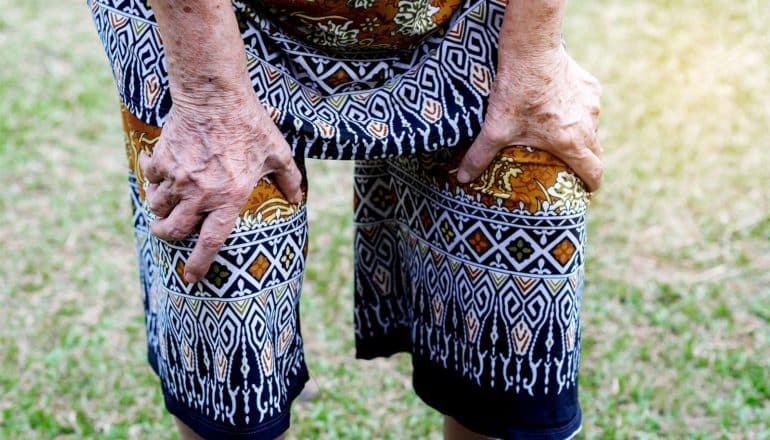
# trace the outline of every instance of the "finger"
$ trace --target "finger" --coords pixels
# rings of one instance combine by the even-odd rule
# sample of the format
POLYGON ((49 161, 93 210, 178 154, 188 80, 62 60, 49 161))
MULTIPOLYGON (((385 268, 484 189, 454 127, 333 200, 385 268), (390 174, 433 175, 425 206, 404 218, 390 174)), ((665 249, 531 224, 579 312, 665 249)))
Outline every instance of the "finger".
POLYGON ((153 183, 148 185, 145 191, 145 200, 149 200, 157 189, 159 185, 155 183, 153 183))
POLYGON ((231 231, 238 213, 238 209, 222 209, 209 213, 202 225, 198 240, 185 266, 184 276, 188 283, 193 283, 197 282, 204 277, 207 273, 211 264, 231 231))
MULTIPOLYGON (((565 162, 585 183, 589 191, 594 192, 600 187, 603 175, 603 164, 598 155, 596 155, 588 145, 579 145, 579 146, 567 149, 558 149, 552 152, 565 162)), ((595 141, 598 148, 598 142, 595 141)))
POLYGON ((585 129, 590 131, 586 136, 586 144, 592 152, 601 158, 603 154, 603 150, 598 140, 600 125, 600 117, 599 119, 600 109, 598 105, 592 108, 587 120, 584 125, 585 129))
POLYGON ((273 171, 273 177, 276 184, 279 189, 289 201, 296 204, 302 202, 303 196, 301 187, 302 179, 302 174, 290 154, 287 161, 276 166, 273 171))
POLYGON ((156 156, 149 156, 145 151, 141 151, 139 158, 139 162, 140 168, 145 179, 151 183, 160 183, 163 179, 163 174, 158 167, 157 160, 156 156))
POLYGON ((197 209, 192 203, 183 201, 177 205, 166 218, 155 219, 150 226, 151 232, 158 237, 165 240, 182 240, 188 237, 192 234, 202 218, 197 209))
POLYGON ((153 184, 150 186, 155 186, 154 190, 147 192, 149 210, 160 218, 167 217, 177 204, 179 201, 179 197, 172 192, 172 186, 170 180, 164 180, 158 185, 153 184))
POLYGON ((597 157, 602 158, 603 154, 603 150, 598 139, 598 121, 595 121, 591 126, 593 127, 593 131, 587 134, 585 138, 585 144, 597 157))
POLYGON ((458 169, 457 176, 458 181, 463 184, 468 183, 476 179, 489 165, 493 160, 498 152, 499 148, 491 142, 483 129, 476 138, 471 146, 465 154, 458 169))

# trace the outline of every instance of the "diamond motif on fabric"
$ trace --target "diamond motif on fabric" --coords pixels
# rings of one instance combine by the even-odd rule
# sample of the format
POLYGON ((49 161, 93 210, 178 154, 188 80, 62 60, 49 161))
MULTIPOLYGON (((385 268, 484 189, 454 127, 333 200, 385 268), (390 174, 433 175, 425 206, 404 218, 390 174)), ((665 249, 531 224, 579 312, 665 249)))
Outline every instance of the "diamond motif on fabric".
POLYGON ((270 267, 270 262, 264 254, 259 254, 259 255, 250 266, 247 271, 259 282, 270 267))
POLYGON ((523 263, 525 261, 529 259, 534 251, 530 244, 528 241, 520 237, 510 243, 507 249, 512 258, 519 263, 523 263))
POLYGON ((175 265, 175 270, 179 278, 184 280, 184 271, 185 265, 182 259, 180 259, 182 258, 178 259, 175 265))
POLYGON ((449 244, 453 242, 455 234, 451 225, 447 220, 444 220, 441 225, 441 233, 443 237, 446 244, 449 244))
POLYGON ((430 229, 433 224, 430 214, 427 209, 425 209, 421 211, 420 215, 420 219, 423 227, 426 231, 430 229))
POLYGON ((482 255, 492 246, 485 234, 478 229, 468 237, 468 242, 477 255, 482 255))
POLYGON ((206 280, 213 285, 218 289, 222 288, 222 287, 227 281, 231 275, 231 272, 227 268, 227 267, 215 261, 211 265, 209 270, 206 276, 206 280))
POLYGON ((571 240, 565 238, 562 242, 552 249, 551 253, 557 261, 564 265, 571 259, 576 249, 574 245, 571 240))

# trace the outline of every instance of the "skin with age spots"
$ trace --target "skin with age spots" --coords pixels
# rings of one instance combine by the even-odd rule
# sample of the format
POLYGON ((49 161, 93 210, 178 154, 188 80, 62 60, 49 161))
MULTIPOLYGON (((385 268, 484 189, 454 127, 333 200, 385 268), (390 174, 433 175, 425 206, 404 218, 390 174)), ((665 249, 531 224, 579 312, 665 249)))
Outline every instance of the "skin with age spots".
POLYGON ((298 203, 302 200, 300 172, 293 160, 290 148, 254 94, 247 72, 243 45, 235 18, 227 0, 190 0, 180 9, 176 0, 160 0, 152 3, 161 35, 173 35, 164 47, 169 73, 169 84, 173 104, 160 138, 151 158, 144 154, 140 159, 140 166, 151 185, 147 193, 148 206, 159 217, 151 225, 152 232, 160 238, 173 240, 186 238, 200 227, 200 237, 185 266, 184 278, 189 282, 196 282, 203 277, 231 230, 239 212, 256 183, 270 174, 289 201, 298 203))
POLYGON ((458 180, 464 183, 474 180, 484 171, 501 149, 513 145, 525 145, 548 151, 566 162, 593 192, 600 186, 603 170, 601 159, 602 150, 597 138, 601 90, 599 82, 581 67, 566 53, 561 44, 561 32, 564 4, 564 0, 509 0, 501 30, 498 57, 498 72, 489 97, 489 104, 482 129, 467 153, 458 170, 458 180))

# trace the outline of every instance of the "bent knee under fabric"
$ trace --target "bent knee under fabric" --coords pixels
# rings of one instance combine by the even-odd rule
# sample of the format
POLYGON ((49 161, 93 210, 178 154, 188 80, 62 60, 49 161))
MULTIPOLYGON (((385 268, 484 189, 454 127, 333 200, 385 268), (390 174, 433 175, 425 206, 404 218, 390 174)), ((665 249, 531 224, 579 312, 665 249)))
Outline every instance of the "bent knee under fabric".
POLYGON ((195 235, 185 241, 164 241, 148 233, 153 216, 145 204, 145 182, 137 163, 139 151, 151 152, 161 133, 160 128, 143 123, 124 108, 122 112, 126 138, 126 149, 129 161, 129 183, 146 323, 149 362, 159 376, 167 409, 203 438, 275 438, 289 427, 289 405, 301 390, 308 378, 299 326, 299 302, 307 245, 307 222, 304 204, 292 206, 268 179, 260 180, 242 210, 234 228, 204 279, 194 285, 183 281, 184 265, 197 239, 195 235))
MULTIPOLYGON (((480 178, 468 185, 458 185, 454 175, 463 151, 444 151, 385 160, 357 162, 355 181, 355 312, 357 355, 368 358, 406 351, 413 355, 415 389, 425 402, 474 431, 495 437, 561 439, 570 437, 579 429, 581 420, 577 390, 585 216, 588 197, 581 183, 563 164, 546 153, 522 148, 506 149, 480 178)), ((153 237, 147 230, 153 215, 145 208, 143 179, 136 161, 139 150, 151 151, 160 134, 160 128, 144 124, 124 109, 129 176, 146 319, 149 361, 160 377, 167 408, 204 438, 273 438, 289 425, 289 406, 308 378, 302 348, 298 305, 307 239, 305 205, 291 206, 267 179, 258 184, 205 280, 193 286, 182 282, 183 266, 195 240, 168 242, 153 237)))
POLYGON ((358 357, 370 358, 402 351, 412 352, 415 390, 426 403, 472 430, 493 437, 559 439, 572 437, 582 425, 577 395, 577 375, 580 345, 579 311, 582 292, 586 210, 589 198, 581 183, 564 163, 547 153, 517 146, 503 150, 479 179, 467 185, 458 184, 455 173, 463 152, 445 151, 381 161, 358 162, 355 170, 356 340, 358 357))

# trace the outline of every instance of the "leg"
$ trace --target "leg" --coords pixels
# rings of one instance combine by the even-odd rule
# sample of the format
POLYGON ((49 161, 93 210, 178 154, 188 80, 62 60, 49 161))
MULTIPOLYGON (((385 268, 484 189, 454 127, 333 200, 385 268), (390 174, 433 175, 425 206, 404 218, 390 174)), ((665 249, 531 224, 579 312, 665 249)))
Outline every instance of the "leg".
POLYGON ((397 198, 393 208, 398 239, 396 256, 403 276, 399 294, 409 306, 415 391, 425 402, 447 416, 445 428, 446 438, 534 438, 562 440, 576 434, 582 420, 577 399, 577 373, 579 346, 579 310, 582 291, 585 214, 588 197, 579 180, 561 162, 546 153, 520 148, 505 149, 478 180, 466 185, 457 184, 454 171, 460 154, 448 152, 394 159, 388 174, 392 175, 397 198))
POLYGON ((180 276, 197 237, 170 243, 148 234, 147 227, 154 217, 146 208, 142 171, 135 165, 138 152, 143 150, 150 153, 162 129, 142 123, 124 109, 123 114, 126 134, 137 228, 143 233, 137 235, 143 260, 143 278, 147 292, 146 307, 155 324, 148 327, 148 340, 157 342, 150 344, 150 355, 160 379, 167 408, 173 415, 183 439, 211 439, 240 437, 247 431, 247 438, 272 439, 282 435, 289 426, 289 407, 301 390, 307 378, 299 324, 299 302, 306 251, 307 231, 305 206, 290 204, 271 181, 264 179, 258 183, 240 214, 233 232, 220 251, 205 278, 194 285, 186 283, 180 276))
POLYGON ((176 417, 173 417, 175 424, 176 425, 180 435, 180 440, 205 440, 197 434, 191 428, 186 425, 176 417))
POLYGON ((443 434, 444 440, 488 440, 492 438, 471 431, 463 426, 452 417, 444 415, 443 420, 443 434))

